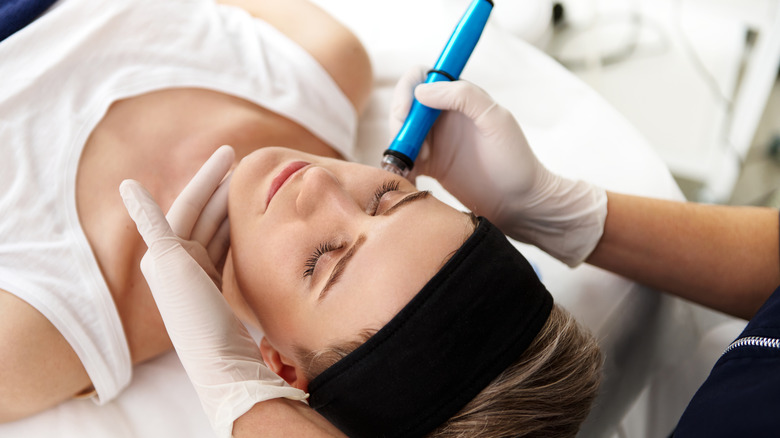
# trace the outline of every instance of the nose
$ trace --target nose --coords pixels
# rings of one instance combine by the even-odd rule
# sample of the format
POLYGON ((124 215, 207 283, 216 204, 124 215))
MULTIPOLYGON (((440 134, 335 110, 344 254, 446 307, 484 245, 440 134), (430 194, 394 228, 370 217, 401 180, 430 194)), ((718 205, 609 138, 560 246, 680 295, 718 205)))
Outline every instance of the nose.
POLYGON ((344 216, 363 212, 357 202, 341 183, 336 175, 329 170, 322 167, 315 166, 308 169, 302 176, 301 188, 296 201, 297 212, 303 217, 315 215, 320 215, 325 219, 334 219, 339 215, 344 216))

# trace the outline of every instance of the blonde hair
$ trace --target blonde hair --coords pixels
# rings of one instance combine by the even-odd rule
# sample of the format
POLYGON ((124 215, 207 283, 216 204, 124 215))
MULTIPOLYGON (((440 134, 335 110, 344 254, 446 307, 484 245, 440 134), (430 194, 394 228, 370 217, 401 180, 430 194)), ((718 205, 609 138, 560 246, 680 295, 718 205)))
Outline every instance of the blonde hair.
MULTIPOLYGON (((589 333, 577 323, 570 313, 555 304, 545 325, 525 352, 456 414, 428 435, 435 438, 498 437, 574 437, 589 411, 600 383, 602 359, 597 343, 589 333)), ((315 352, 299 351, 299 357, 309 381, 352 352, 374 334, 371 330, 359 333, 359 339, 315 352)))

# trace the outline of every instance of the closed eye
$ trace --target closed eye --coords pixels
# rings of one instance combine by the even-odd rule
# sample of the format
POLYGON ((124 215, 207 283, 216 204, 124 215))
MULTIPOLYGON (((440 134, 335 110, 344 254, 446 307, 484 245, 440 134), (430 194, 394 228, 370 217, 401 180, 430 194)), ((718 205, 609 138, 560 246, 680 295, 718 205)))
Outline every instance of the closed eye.
MULTIPOLYGON (((315 248, 314 252, 307 259, 304 264, 303 278, 312 277, 319 260, 324 254, 341 249, 344 245, 338 245, 332 242, 323 242, 315 248)), ((380 185, 376 190, 366 210, 370 215, 376 215, 381 202, 382 197, 386 194, 398 190, 401 183, 397 180, 387 180, 380 185)))
POLYGON ((401 183, 397 180, 389 180, 384 182, 383 182, 381 186, 376 190, 373 196, 371 201, 366 209, 367 213, 373 216, 377 213, 382 197, 386 194, 390 192, 397 191, 401 183))
MULTIPOLYGON (((346 268, 347 264, 353 257, 356 253, 358 249, 366 240, 366 235, 361 235, 351 247, 347 248, 344 255, 336 263, 328 280, 320 293, 320 300, 324 299, 328 292, 341 276, 346 268)), ((393 205, 382 212, 381 215, 389 215, 396 212, 400 209, 413 203, 419 200, 425 199, 430 196, 430 191, 418 191, 407 195, 393 205)), ((342 244, 338 249, 346 248, 346 245, 342 244)))
POLYGON ((317 246, 314 251, 309 258, 305 261, 304 267, 303 278, 306 278, 312 276, 316 267, 317 263, 321 256, 328 252, 335 251, 342 247, 332 242, 324 242, 317 246))

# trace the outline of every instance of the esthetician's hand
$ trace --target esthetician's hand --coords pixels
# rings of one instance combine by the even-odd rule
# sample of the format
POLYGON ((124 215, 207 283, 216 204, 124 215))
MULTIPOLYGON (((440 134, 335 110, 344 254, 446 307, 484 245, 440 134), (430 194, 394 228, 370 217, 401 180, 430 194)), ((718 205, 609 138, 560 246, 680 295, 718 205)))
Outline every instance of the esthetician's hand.
POLYGON ((234 421, 258 402, 281 397, 299 400, 307 398, 303 391, 291 387, 264 365, 258 347, 244 326, 234 314, 221 294, 219 276, 214 265, 224 258, 229 242, 229 230, 227 224, 227 197, 228 181, 223 181, 233 162, 234 153, 231 147, 222 147, 207 161, 174 202, 166 218, 150 194, 137 181, 125 180, 119 188, 126 207, 148 247, 141 263, 141 269, 149 285, 175 349, 196 391, 214 429, 220 437, 230 437, 234 421))
POLYGON ((568 180, 552 173, 541 164, 530 148, 520 127, 510 112, 496 103, 484 90, 464 80, 423 84, 426 73, 425 69, 415 68, 402 77, 395 89, 391 113, 391 132, 398 132, 409 110, 413 96, 424 105, 443 110, 429 134, 413 169, 412 176, 428 175, 438 180, 442 186, 476 214, 486 217, 510 237, 537 246, 570 266, 577 266, 593 251, 602 234, 607 211, 605 191, 584 182, 568 180))

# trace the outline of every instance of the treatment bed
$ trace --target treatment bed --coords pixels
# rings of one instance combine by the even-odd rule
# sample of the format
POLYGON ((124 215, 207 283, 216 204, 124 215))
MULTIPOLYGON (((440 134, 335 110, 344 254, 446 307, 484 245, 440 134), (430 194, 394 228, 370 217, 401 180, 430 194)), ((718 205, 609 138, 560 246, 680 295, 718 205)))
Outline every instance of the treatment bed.
MULTIPOLYGON (((596 405, 579 436, 586 437, 667 437, 687 402, 723 349, 740 331, 745 322, 711 312, 587 265, 572 270, 534 247, 517 245, 533 263, 555 298, 597 336, 605 354, 605 380, 596 405)), ((483 87, 516 116, 539 159, 552 170, 572 178, 586 179, 610 190, 670 199, 683 199, 669 171, 645 139, 627 121, 584 83, 536 48, 490 21, 462 77, 483 87)), ((470 0, 398 0, 387 2, 352 0, 313 0, 353 29, 369 50, 374 69, 374 88, 367 111, 360 118, 356 152, 358 161, 376 166, 391 137, 386 124, 394 84, 403 73, 415 65, 431 66, 470 0)), ((212 437, 213 433, 176 355, 172 352, 135 368, 132 383, 118 398, 100 407, 90 400, 72 400, 33 417, 0 426, 0 437, 103 438, 212 437)), ((457 202, 430 179, 420 179, 419 185, 456 206, 457 202)), ((503 13, 499 0, 492 14, 503 13)))

